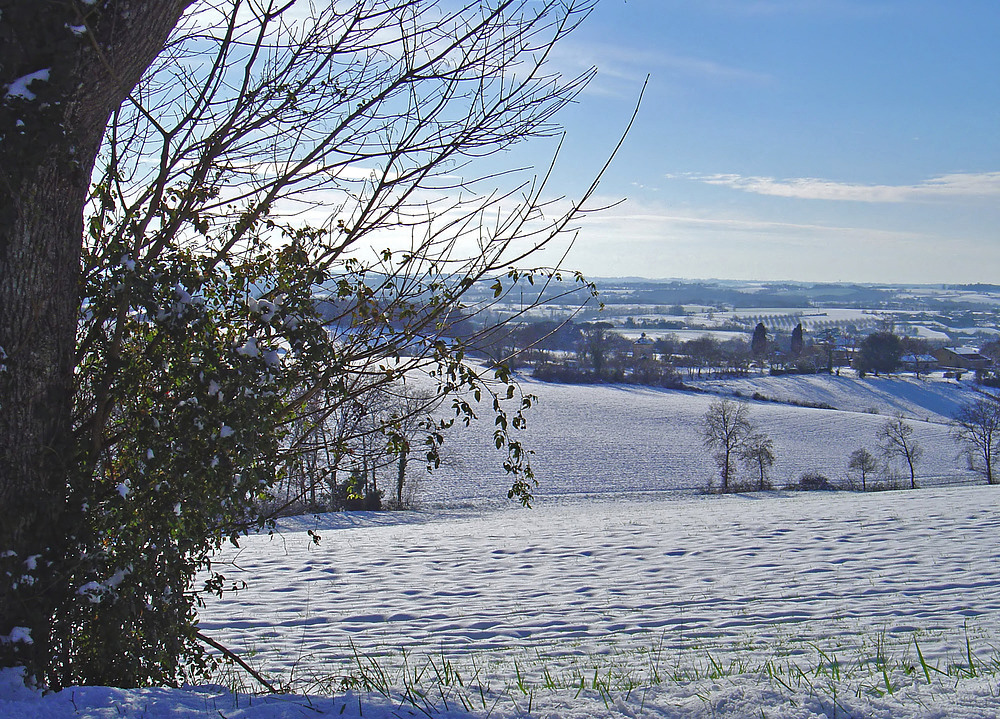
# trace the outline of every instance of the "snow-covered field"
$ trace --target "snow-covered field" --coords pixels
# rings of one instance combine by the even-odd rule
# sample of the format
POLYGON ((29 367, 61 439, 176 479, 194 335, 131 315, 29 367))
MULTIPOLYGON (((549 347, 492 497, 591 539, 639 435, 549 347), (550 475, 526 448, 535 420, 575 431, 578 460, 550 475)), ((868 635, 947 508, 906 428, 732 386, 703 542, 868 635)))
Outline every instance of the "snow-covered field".
MULTIPOLYGON (((227 577, 247 580, 250 589, 209 603, 202 613, 202 630, 248 657, 253 665, 297 693, 273 698, 234 696, 221 689, 125 691, 82 687, 41 698, 0 677, 0 717, 314 717, 552 717, 773 718, 986 719, 1000 713, 1000 491, 985 486, 935 486, 917 491, 864 494, 776 492, 718 497, 677 490, 700 486, 711 472, 695 428, 713 395, 611 387, 529 385, 541 397, 526 441, 536 450, 540 486, 534 510, 497 505, 505 483, 493 450, 473 451, 464 440, 448 468, 425 482, 423 511, 387 514, 342 514, 284 520, 277 534, 250 537, 218 558, 227 577)), ((927 455, 920 475, 958 476, 963 473, 944 420, 972 389, 899 379, 852 385, 831 380, 796 395, 844 408, 839 412, 756 402, 750 415, 776 439, 778 484, 805 468, 827 468, 836 479, 857 442, 874 449, 874 430, 886 417, 864 412, 870 400, 883 412, 902 410, 913 418, 927 455)), ((781 386, 763 377, 753 384, 706 389, 775 395, 781 386)))
MULTIPOLYGON (((948 422, 956 410, 975 396, 973 384, 903 377, 859 379, 813 375, 692 381, 706 393, 682 392, 622 385, 599 386, 549 384, 525 380, 522 387, 540 399, 529 412, 525 442, 535 453, 533 464, 542 483, 536 494, 541 502, 550 497, 593 494, 622 496, 649 495, 703 488, 715 476, 715 467, 699 436, 700 421, 716 395, 738 393, 747 399, 757 393, 775 400, 830 405, 838 411, 769 402, 752 402, 750 415, 753 422, 773 439, 777 458, 771 478, 777 487, 794 482, 806 471, 817 471, 835 482, 845 477, 849 453, 862 446, 877 454, 877 430, 895 411, 904 413, 925 453, 917 467, 918 481, 924 485, 975 481, 949 432, 948 422)), ((489 440, 493 425, 486 420, 473 426, 445 444, 446 465, 424 481, 421 496, 429 506, 490 502, 504 496, 505 478, 489 440)))

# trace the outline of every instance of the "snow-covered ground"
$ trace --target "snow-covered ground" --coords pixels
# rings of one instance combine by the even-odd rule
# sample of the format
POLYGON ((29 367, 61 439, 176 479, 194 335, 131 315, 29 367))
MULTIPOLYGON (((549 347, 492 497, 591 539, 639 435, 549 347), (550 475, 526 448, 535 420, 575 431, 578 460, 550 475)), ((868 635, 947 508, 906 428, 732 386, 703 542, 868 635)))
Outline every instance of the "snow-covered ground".
POLYGON ((654 340, 671 336, 682 342, 699 339, 707 335, 720 342, 736 339, 746 340, 749 335, 745 332, 740 332, 728 330, 700 329, 680 329, 676 330, 666 329, 651 329, 617 330, 617 334, 634 341, 644 334, 649 338, 654 340))
POLYGON ((202 630, 249 656, 252 663, 278 681, 290 681, 301 694, 269 699, 231 696, 217 688, 131 691, 78 687, 44 698, 0 687, 0 717, 241 717, 358 716, 523 717, 774 717, 816 719, 821 717, 984 718, 1000 714, 1000 677, 982 670, 997 660, 1000 635, 1000 494, 991 487, 952 487, 900 493, 694 497, 655 501, 560 501, 532 510, 425 512, 387 515, 329 515, 288 520, 277 535, 251 537, 224 557, 231 577, 248 580, 250 589, 205 607, 202 630), (336 691, 352 675, 387 691, 336 691), (317 547, 308 535, 310 529, 323 537, 317 547), (968 667, 967 646, 972 648, 974 670, 968 667))
MULTIPOLYGON (((617 717, 834 719, 995 719, 1000 713, 1000 497, 997 487, 953 486, 868 494, 775 492, 717 497, 690 492, 712 474, 695 429, 713 395, 620 387, 571 387, 527 383, 541 400, 530 414, 527 443, 535 449, 540 486, 533 510, 497 504, 505 483, 494 450, 474 450, 467 438, 453 437, 451 465, 424 483, 424 510, 402 513, 325 515, 284 520, 276 534, 253 536, 217 557, 226 576, 248 581, 249 589, 209 603, 201 613, 203 631, 245 655, 254 666, 296 693, 278 697, 234 695, 219 687, 125 691, 86 686, 42 697, 22 688, 9 672, 0 676, 0 717, 216 717, 235 718, 436 716, 444 719, 617 717)), ((751 378, 748 385, 705 385, 704 389, 776 395, 794 379, 796 400, 825 401, 843 412, 755 401, 750 415, 776 439, 778 484, 805 468, 830 468, 830 478, 838 478, 855 443, 874 448, 874 431, 886 416, 865 413, 870 400, 880 412, 903 411, 912 419, 927 456, 920 468, 922 478, 963 476, 945 419, 973 390, 900 378, 856 384, 811 378, 751 378)), ((473 431, 488 440, 489 426, 473 431)))
MULTIPOLYGON (((533 464, 542 483, 536 494, 540 498, 586 494, 651 495, 701 489, 715 476, 715 467, 699 436, 700 421, 717 394, 732 395, 737 392, 747 399, 757 393, 770 399, 833 406, 837 411, 765 401, 751 401, 750 419, 773 439, 777 458, 771 477, 776 487, 795 482, 806 471, 817 471, 834 481, 845 479, 848 455, 861 446, 877 455, 877 431, 895 411, 905 413, 925 454, 917 466, 918 482, 925 485, 979 481, 967 468, 947 425, 956 409, 977 395, 971 382, 933 381, 901 376, 860 380, 844 377, 813 375, 689 381, 705 393, 682 392, 623 385, 562 385, 525 380, 522 387, 540 400, 529 412, 525 444, 535 452, 533 464)), ((462 503, 488 503, 504 496, 505 478, 489 440, 493 426, 486 420, 452 436, 443 448, 447 464, 424 481, 420 496, 428 506, 451 506, 462 503)))
POLYGON ((786 402, 804 402, 828 405, 844 412, 873 412, 886 415, 901 412, 909 418, 940 422, 949 422, 957 409, 977 396, 977 386, 969 379, 961 382, 943 378, 941 371, 919 378, 906 374, 858 379, 851 370, 844 370, 843 376, 821 374, 776 376, 751 374, 746 377, 717 380, 694 380, 687 383, 697 387, 722 394, 739 393, 748 398, 757 392, 771 399, 786 402))

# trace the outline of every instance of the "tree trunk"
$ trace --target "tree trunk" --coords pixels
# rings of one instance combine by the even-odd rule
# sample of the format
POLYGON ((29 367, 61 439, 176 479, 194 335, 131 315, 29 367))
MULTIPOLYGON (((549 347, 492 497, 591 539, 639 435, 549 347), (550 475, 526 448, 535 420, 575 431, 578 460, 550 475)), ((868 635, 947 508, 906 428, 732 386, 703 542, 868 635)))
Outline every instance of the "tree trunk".
POLYGON ((406 470, 408 455, 407 451, 401 451, 398 461, 397 472, 397 503, 398 507, 402 507, 403 503, 403 493, 405 481, 406 470))
POLYGON ((76 465, 72 422, 76 331, 80 309, 79 275, 83 236, 83 213, 94 163, 109 118, 160 51, 186 4, 177 0, 118 0, 114 3, 39 3, 32 0, 0 0, 0 609, 0 666, 26 664, 39 679, 50 664, 49 624, 60 597, 65 594, 63 565, 73 523, 66 511, 67 482, 76 465), (34 571, 44 572, 45 581, 38 581, 34 571))

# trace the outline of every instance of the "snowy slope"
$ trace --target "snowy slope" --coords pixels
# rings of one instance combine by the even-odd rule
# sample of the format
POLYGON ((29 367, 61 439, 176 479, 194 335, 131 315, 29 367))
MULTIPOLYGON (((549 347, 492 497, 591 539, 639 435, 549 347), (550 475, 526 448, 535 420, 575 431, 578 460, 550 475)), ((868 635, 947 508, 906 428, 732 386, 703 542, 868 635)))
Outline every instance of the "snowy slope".
POLYGON ((689 384, 709 391, 725 394, 737 392, 746 397, 759 393, 767 398, 788 402, 802 401, 827 405, 843 411, 888 414, 901 412, 908 417, 936 421, 949 422, 959 408, 976 396, 976 386, 970 381, 943 380, 938 372, 930 378, 917 378, 910 375, 857 378, 845 371, 844 376, 814 375, 787 375, 783 376, 751 375, 747 377, 717 380, 691 380, 689 384))
MULTIPOLYGON (((536 493, 540 501, 554 496, 603 494, 634 495, 704 487, 715 475, 714 465, 699 436, 700 423, 715 394, 677 391, 621 385, 561 385, 525 380, 522 387, 540 399, 527 413, 528 427, 522 440, 535 453, 534 466, 541 485, 536 493)), ((863 446, 877 455, 876 432, 892 413, 902 410, 914 428, 925 455, 917 467, 919 483, 930 484, 979 481, 968 469, 946 425, 953 411, 975 395, 968 383, 926 382, 908 378, 862 380, 822 376, 788 376, 700 382, 701 388, 719 393, 740 392, 745 399, 758 392, 767 397, 837 407, 838 411, 767 402, 751 402, 751 420, 773 439, 777 457, 772 479, 777 487, 792 483, 807 471, 817 471, 835 481, 845 478, 848 455, 863 446)), ((422 499, 432 506, 490 502, 502 495, 506 482, 497 452, 491 447, 492 424, 487 419, 452 433, 444 448, 447 464, 423 482, 422 499)))
POLYGON ((525 659, 540 651, 554 668, 661 646, 665 656, 692 659, 702 652, 747 652, 765 657, 806 652, 812 644, 833 650, 873 640, 883 629, 894 644, 918 631, 926 658, 960 657, 967 625, 1000 638, 1000 546, 994 541, 1000 527, 1000 494, 992 487, 975 487, 872 494, 773 494, 631 502, 556 503, 536 509, 404 516, 400 524, 385 516, 301 518, 290 522, 286 534, 248 538, 244 548, 219 558, 234 563, 233 577, 254 583, 253 591, 208 606, 201 626, 230 645, 265 653, 269 668, 304 674, 303 656, 322 674, 349 655, 348 639, 368 657, 397 649, 450 655, 511 651, 525 659), (308 528, 324 537, 319 547, 309 545, 308 528))
POLYGON ((505 481, 485 421, 449 438, 447 465, 423 482, 424 511, 389 514, 342 514, 284 520, 279 534, 254 536, 218 557, 227 576, 248 581, 247 591, 210 602, 201 615, 203 631, 242 653, 258 668, 297 693, 280 697, 235 695, 217 686, 186 690, 74 688, 43 697, 25 689, 10 672, 0 673, 0 719, 31 717, 237 718, 434 716, 444 719, 611 717, 825 719, 995 719, 1000 713, 1000 493, 993 487, 931 485, 974 479, 959 460, 945 420, 972 390, 901 379, 856 383, 830 378, 752 378, 735 383, 703 382, 704 389, 832 404, 841 412, 754 401, 750 416, 774 438, 778 456, 773 479, 780 485, 811 469, 839 479, 852 448, 875 448, 875 431, 887 416, 864 411, 906 411, 927 454, 918 469, 926 490, 870 494, 777 492, 719 497, 696 493, 714 472, 696 431, 713 394, 614 386, 586 387, 525 383, 541 400, 530 413, 525 443, 535 450, 540 486, 533 511, 501 501, 505 481), (309 529, 323 537, 312 545, 309 529))
POLYGON ((387 717, 688 717, 809 719, 851 717, 986 719, 1000 714, 1000 679, 994 674, 964 677, 948 666, 966 663, 967 639, 978 668, 995 661, 1000 629, 1000 511, 1000 493, 989 487, 956 487, 897 493, 700 497, 638 502, 555 502, 531 511, 334 515, 288 520, 279 536, 255 536, 226 556, 232 577, 249 581, 248 591, 210 604, 203 613, 203 631, 248 655, 257 667, 313 697, 235 698, 215 687, 195 691, 72 689, 44 699, 0 683, 0 717, 135 717, 218 716, 254 719, 308 716, 387 717), (344 676, 360 674, 354 653, 374 659, 388 695, 337 691, 344 676), (446 666, 465 677, 461 686, 431 679, 446 666), (311 544, 308 528, 323 535, 319 547, 311 544), (918 643, 928 667, 926 675, 914 651, 918 643))

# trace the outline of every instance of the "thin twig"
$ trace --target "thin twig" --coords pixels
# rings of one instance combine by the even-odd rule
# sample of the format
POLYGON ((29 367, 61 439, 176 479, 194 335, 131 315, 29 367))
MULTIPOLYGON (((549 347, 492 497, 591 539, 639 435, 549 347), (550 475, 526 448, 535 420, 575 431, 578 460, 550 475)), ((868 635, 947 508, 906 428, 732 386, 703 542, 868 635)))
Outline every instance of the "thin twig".
POLYGON ((238 664, 271 693, 276 694, 281 693, 259 673, 255 670, 244 660, 234 652, 215 640, 198 631, 195 635, 198 639, 221 652, 225 656, 238 664))

